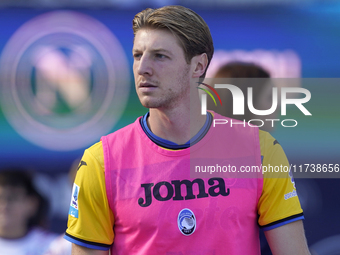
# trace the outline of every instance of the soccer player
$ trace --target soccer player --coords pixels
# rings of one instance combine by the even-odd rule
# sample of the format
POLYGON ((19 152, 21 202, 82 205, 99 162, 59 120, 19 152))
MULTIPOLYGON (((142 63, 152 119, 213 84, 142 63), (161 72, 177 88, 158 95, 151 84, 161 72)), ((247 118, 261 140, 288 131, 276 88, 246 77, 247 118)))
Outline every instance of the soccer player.
POLYGON ((126 127, 104 137, 97 143, 85 151, 79 166, 73 189, 69 215, 68 228, 64 237, 73 243, 72 254, 94 254, 98 255, 113 254, 260 254, 259 227, 264 228, 273 254, 309 254, 304 234, 302 222, 303 215, 292 178, 271 178, 243 178, 229 179, 220 177, 206 178, 190 178, 191 157, 208 151, 211 157, 222 157, 232 165, 261 165, 261 158, 264 165, 289 165, 280 145, 268 133, 260 132, 256 128, 239 125, 226 129, 220 125, 213 127, 213 120, 225 118, 213 112, 202 115, 196 79, 204 77, 213 53, 213 43, 208 26, 200 16, 191 10, 181 6, 168 6, 157 9, 147 9, 137 14, 133 21, 134 38, 133 53, 134 61, 133 68, 137 93, 143 106, 149 108, 149 112, 126 127))
POLYGON ((47 215, 46 209, 48 204, 36 190, 32 182, 31 176, 27 173, 21 170, 13 169, 4 169, 0 171, 0 254, 26 255, 30 254, 39 255, 44 255, 52 241, 54 241, 57 236, 56 234, 50 232, 43 228, 43 222, 47 215))
MULTIPOLYGON (((252 88, 253 92, 252 101, 255 109, 264 110, 271 108, 272 94, 272 85, 270 82, 270 75, 267 71, 257 64, 246 62, 229 62, 219 68, 213 78, 217 78, 216 83, 232 84, 237 86, 242 91, 245 98, 245 102, 248 102, 247 88, 252 88)), ((216 89, 216 90, 224 105, 214 104, 213 100, 207 100, 207 109, 211 110, 224 116, 248 122, 253 119, 259 119, 263 121, 263 125, 259 128, 268 132, 273 131, 273 124, 265 119, 277 119, 277 110, 275 110, 273 114, 261 116, 253 114, 246 106, 243 115, 233 115, 233 100, 231 92, 227 89, 216 89)), ((256 122, 258 126, 261 123, 256 122)))

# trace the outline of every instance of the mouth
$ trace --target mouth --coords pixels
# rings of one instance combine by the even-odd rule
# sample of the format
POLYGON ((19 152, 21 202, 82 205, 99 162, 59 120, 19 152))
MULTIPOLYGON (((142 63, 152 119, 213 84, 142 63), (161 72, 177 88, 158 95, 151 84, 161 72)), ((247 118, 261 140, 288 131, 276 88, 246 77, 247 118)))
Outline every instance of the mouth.
POLYGON ((145 82, 141 82, 140 84, 139 82, 138 89, 139 91, 144 94, 148 94, 153 93, 156 89, 157 91, 158 86, 155 85, 151 83, 145 82))
POLYGON ((139 88, 153 88, 157 87, 157 86, 147 82, 142 82, 139 84, 139 88))

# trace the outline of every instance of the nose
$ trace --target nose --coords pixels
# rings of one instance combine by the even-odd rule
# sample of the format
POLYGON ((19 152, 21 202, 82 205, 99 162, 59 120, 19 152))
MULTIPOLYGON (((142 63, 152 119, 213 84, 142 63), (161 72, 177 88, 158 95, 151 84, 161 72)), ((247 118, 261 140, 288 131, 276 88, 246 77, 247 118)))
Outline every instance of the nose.
POLYGON ((152 62, 150 58, 147 54, 143 54, 143 56, 138 60, 137 67, 137 73, 140 75, 146 75, 151 76, 153 73, 152 62))

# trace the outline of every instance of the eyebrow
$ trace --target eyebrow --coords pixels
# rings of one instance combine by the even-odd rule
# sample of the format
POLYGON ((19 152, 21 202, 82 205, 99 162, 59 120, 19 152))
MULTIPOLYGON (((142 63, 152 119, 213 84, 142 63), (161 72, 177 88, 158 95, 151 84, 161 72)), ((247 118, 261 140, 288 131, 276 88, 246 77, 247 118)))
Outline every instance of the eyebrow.
POLYGON ((155 49, 150 52, 152 52, 157 53, 162 52, 166 53, 170 55, 173 55, 172 52, 165 49, 159 48, 160 49, 155 49))
MULTIPOLYGON (((150 51, 153 53, 166 53, 172 56, 173 55, 172 52, 162 48, 157 48, 159 49, 154 49, 150 51)), ((133 53, 142 51, 137 48, 133 49, 133 53)))

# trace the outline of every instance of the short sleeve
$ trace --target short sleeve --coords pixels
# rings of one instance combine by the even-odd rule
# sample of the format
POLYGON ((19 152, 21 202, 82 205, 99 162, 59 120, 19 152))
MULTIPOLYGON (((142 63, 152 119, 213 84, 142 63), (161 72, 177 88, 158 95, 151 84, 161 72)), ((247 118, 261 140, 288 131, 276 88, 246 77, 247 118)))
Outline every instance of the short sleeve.
POLYGON ((114 218, 108 202, 105 183, 104 162, 102 143, 100 141, 85 151, 83 156, 79 164, 78 169, 73 187, 67 227, 66 233, 64 238, 73 243, 89 248, 103 250, 108 250, 113 242, 114 235, 113 230, 114 218))
POLYGON ((303 213, 297 194, 294 180, 290 170, 289 163, 285 154, 279 142, 272 137, 269 133, 260 130, 260 140, 262 163, 262 170, 264 171, 263 178, 263 188, 261 196, 258 203, 259 224, 264 231, 269 230, 297 220, 303 219, 303 213))

